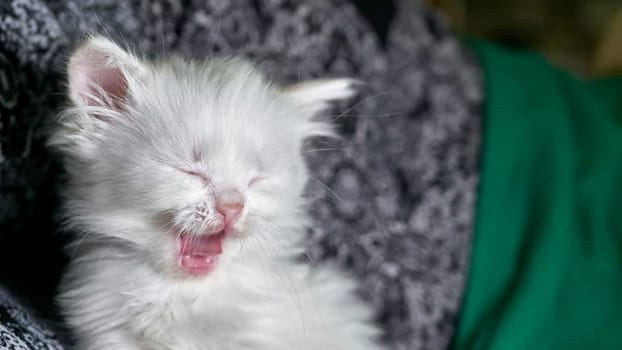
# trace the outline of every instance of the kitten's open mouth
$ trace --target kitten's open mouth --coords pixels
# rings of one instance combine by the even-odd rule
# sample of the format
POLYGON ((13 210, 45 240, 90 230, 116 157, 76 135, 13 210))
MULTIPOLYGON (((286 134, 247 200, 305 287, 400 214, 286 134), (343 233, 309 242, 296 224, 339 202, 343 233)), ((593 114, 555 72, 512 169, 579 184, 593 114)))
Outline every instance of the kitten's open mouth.
POLYGON ((177 236, 176 240, 178 259, 178 264, 182 271, 195 276, 201 276, 206 274, 213 270, 218 256, 222 253, 222 246, 225 235, 224 231, 215 234, 205 235, 195 235, 183 233, 177 236))

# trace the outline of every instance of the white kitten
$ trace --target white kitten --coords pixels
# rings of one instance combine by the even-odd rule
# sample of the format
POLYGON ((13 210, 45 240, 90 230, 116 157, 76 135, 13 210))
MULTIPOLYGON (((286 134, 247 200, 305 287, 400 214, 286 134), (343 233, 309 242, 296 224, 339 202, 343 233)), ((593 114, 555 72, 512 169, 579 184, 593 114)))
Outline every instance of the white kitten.
POLYGON ((316 81, 282 89, 269 84, 254 68, 236 59, 190 62, 176 58, 156 63, 145 62, 104 38, 92 38, 72 55, 68 68, 69 93, 73 106, 65 111, 50 143, 62 152, 67 170, 66 209, 69 224, 82 235, 76 237, 71 264, 63 280, 59 301, 68 323, 75 332, 79 350, 184 350, 377 349, 378 330, 370 323, 371 311, 353 296, 354 283, 329 267, 312 268, 296 260, 301 255, 306 218, 303 208, 302 190, 308 177, 300 151, 306 138, 331 134, 331 127, 313 118, 333 100, 347 98, 353 94, 351 79, 316 81))

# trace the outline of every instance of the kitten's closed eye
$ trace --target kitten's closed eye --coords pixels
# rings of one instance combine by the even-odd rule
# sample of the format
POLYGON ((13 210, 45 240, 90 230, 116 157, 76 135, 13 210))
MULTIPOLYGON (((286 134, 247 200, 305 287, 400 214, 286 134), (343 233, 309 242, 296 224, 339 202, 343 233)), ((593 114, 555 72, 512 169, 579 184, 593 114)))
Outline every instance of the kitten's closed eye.
POLYGON ((192 170, 182 169, 177 169, 180 171, 184 173, 185 174, 198 178, 205 184, 209 183, 209 179, 206 175, 196 171, 192 170))
MULTIPOLYGON (((205 184, 209 183, 209 178, 204 174, 197 171, 185 169, 178 169, 178 170, 187 175, 198 178, 199 179, 205 184)), ((258 175, 253 177, 248 181, 247 188, 250 188, 255 186, 267 179, 267 176, 258 175)))
POLYGON ((266 179, 266 177, 264 176, 254 176, 248 183, 247 188, 250 188, 256 185, 266 179))

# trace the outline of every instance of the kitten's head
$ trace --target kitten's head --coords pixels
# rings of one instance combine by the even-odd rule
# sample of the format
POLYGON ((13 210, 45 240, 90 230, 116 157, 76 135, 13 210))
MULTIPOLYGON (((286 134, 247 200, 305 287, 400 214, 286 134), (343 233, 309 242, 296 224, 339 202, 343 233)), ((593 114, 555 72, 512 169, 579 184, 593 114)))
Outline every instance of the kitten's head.
POLYGON ((143 61, 105 38, 91 38, 71 56, 68 67, 69 96, 72 104, 61 116, 59 125, 50 142, 63 153, 69 177, 69 185, 66 192, 68 218, 79 228, 99 237, 113 238, 148 256, 157 268, 202 276, 213 268, 216 257, 226 253, 228 242, 247 236, 263 235, 254 239, 278 239, 282 244, 289 239, 285 231, 300 225, 301 196, 307 177, 301 151, 304 141, 310 137, 330 135, 330 126, 314 118, 330 101, 350 97, 353 92, 351 79, 314 81, 283 88, 270 84, 252 66, 237 59, 216 59, 205 62, 191 62, 176 58, 156 63, 143 61))

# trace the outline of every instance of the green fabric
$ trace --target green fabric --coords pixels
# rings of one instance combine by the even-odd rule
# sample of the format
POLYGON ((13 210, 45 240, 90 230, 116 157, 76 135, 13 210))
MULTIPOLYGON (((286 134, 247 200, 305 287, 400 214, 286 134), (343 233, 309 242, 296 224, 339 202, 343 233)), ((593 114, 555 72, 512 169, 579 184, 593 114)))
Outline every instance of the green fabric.
POLYGON ((555 69, 538 56, 523 52, 502 49, 487 43, 477 41, 470 44, 480 58, 484 70, 486 99, 484 109, 481 172, 471 264, 465 297, 453 344, 453 349, 522 350, 553 349, 569 350, 622 349, 622 79, 586 82, 555 69))

